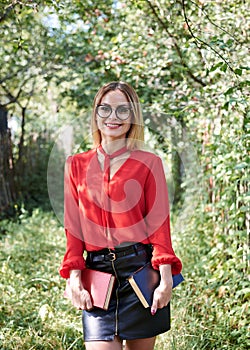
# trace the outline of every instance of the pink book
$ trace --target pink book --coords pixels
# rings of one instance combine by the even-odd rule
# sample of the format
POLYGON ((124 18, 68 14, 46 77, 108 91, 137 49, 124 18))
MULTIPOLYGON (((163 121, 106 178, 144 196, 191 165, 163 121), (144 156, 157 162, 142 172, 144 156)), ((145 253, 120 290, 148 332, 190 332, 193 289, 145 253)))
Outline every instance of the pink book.
MULTIPOLYGON (((102 309, 107 310, 108 308, 115 280, 115 276, 111 274, 95 270, 90 269, 86 269, 82 271, 82 282, 84 287, 90 294, 92 298, 93 305, 102 309)), ((69 298, 71 293, 70 286, 70 280, 68 279, 66 284, 66 288, 64 292, 64 297, 69 298)))

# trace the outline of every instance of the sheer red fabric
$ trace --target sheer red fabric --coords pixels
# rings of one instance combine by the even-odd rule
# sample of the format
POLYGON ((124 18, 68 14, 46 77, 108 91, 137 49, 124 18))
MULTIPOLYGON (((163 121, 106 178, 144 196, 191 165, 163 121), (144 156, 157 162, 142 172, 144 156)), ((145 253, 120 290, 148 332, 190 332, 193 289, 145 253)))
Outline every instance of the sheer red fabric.
POLYGON ((90 251, 99 250, 106 247, 113 248, 125 243, 130 244, 137 242, 153 245, 153 251, 152 264, 155 269, 159 269, 160 264, 171 264, 173 274, 178 274, 182 268, 181 260, 175 255, 172 245, 170 231, 169 204, 166 180, 161 159, 152 153, 139 150, 131 151, 129 158, 124 162, 112 177, 108 178, 102 170, 99 163, 96 149, 71 156, 67 159, 65 168, 64 199, 65 206, 64 221, 67 240, 67 249, 60 270, 61 277, 69 278, 69 271, 73 269, 84 269, 85 265, 83 254, 85 250, 90 251))

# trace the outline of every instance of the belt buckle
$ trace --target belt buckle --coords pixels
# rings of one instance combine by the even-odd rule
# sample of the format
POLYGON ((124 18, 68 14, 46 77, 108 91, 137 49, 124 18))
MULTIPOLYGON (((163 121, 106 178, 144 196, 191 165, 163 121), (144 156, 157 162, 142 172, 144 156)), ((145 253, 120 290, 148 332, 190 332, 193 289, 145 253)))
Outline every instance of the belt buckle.
POLYGON ((111 262, 116 260, 116 254, 115 253, 110 251, 107 256, 108 256, 109 260, 110 262, 111 260, 111 262))

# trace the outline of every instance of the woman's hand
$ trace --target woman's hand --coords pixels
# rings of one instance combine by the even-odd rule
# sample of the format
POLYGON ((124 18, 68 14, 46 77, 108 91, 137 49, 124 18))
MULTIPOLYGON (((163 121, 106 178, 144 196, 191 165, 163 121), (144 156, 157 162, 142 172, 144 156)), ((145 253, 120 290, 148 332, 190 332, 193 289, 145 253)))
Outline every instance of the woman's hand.
POLYGON ((89 310, 93 308, 93 306, 89 292, 85 289, 83 287, 81 280, 81 270, 71 270, 70 273, 70 298, 72 302, 72 303, 76 308, 85 310, 89 310))
POLYGON ((153 300, 151 308, 151 313, 153 316, 156 312, 158 308, 162 308, 168 304, 171 298, 172 293, 173 281, 172 276, 171 265, 160 265, 159 270, 160 268, 160 272, 161 278, 159 286, 155 289, 153 296, 153 300))

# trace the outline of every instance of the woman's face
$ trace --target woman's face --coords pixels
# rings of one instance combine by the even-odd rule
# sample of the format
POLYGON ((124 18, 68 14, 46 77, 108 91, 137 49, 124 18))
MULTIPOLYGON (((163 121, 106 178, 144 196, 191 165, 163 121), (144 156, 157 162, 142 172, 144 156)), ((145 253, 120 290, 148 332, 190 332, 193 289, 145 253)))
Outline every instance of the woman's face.
POLYGON ((110 91, 104 95, 99 104, 103 106, 99 108, 99 113, 103 118, 96 113, 96 119, 98 128, 100 131, 102 138, 103 142, 108 142, 120 139, 126 138, 126 135, 130 128, 131 122, 131 118, 132 112, 127 110, 130 106, 130 105, 124 93, 119 90, 110 91), (112 108, 112 113, 110 108, 110 107, 112 108), (105 116, 110 115, 107 117, 105 116))

